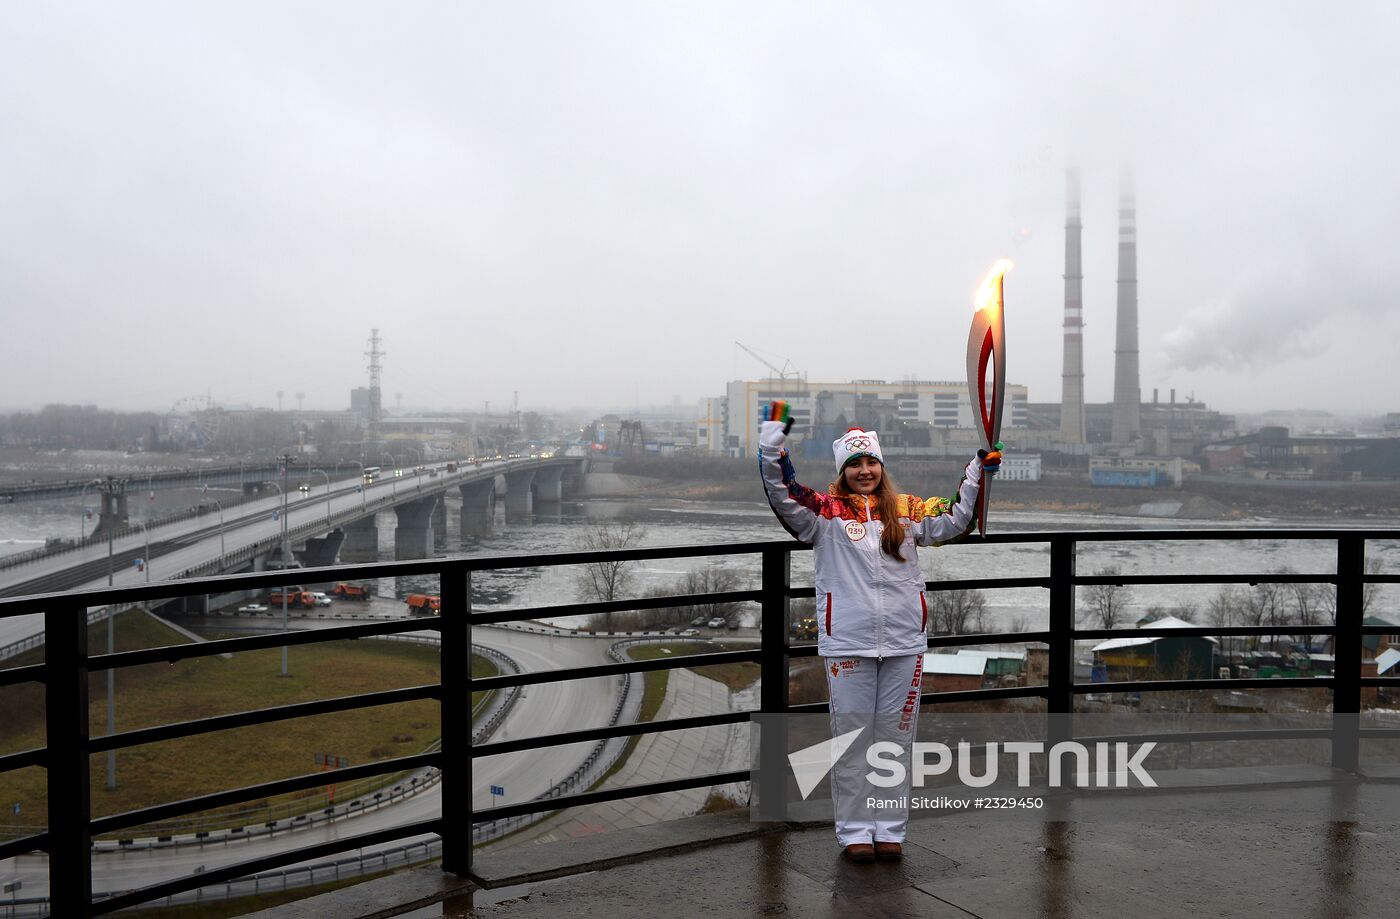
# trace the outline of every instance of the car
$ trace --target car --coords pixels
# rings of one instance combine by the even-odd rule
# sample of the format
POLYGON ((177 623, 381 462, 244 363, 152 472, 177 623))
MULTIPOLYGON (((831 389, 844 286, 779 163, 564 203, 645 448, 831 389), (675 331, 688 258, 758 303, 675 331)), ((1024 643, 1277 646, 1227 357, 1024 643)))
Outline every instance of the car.
POLYGON ((332 600, 326 593, 317 591, 310 592, 316 606, 321 607, 332 606, 332 600))
POLYGON ((709 621, 707 616, 701 615, 691 620, 690 625, 693 627, 699 627, 707 625, 708 621, 709 621))
POLYGON ((738 630, 741 626, 739 619, 737 617, 728 621, 728 628, 731 630, 738 630))
POLYGON ((679 636, 690 637, 695 637, 700 634, 698 630, 694 628, 688 628, 678 632, 679 636))
POLYGON ((707 624, 709 628, 714 629, 725 628, 728 624, 725 617, 715 617, 710 619, 707 624))
POLYGON ((238 607, 237 613, 255 613, 266 612, 270 609, 267 605, 259 603, 252 603, 238 607))

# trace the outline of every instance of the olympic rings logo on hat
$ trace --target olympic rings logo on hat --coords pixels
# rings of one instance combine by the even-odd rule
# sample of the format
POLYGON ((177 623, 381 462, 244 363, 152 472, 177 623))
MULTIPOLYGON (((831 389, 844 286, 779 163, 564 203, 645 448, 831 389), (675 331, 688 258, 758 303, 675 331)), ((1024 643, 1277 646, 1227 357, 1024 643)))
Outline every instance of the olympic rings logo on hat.
POLYGON ((847 438, 843 441, 843 446, 848 452, 852 452, 860 450, 866 450, 870 448, 871 444, 870 438, 863 436, 855 436, 847 438))

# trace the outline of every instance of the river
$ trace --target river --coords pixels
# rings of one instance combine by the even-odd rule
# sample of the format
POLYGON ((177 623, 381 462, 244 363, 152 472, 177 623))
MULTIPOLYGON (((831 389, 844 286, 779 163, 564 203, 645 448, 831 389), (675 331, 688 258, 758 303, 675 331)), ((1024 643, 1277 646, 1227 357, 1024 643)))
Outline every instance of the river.
MULTIPOLYGON (((493 533, 482 537, 458 537, 458 501, 449 500, 448 542, 437 550, 448 555, 512 556, 577 550, 590 525, 632 522, 642 530, 642 547, 789 539, 764 503, 633 499, 565 502, 557 514, 536 516, 532 521, 507 521, 499 509, 493 533)), ((1081 545, 1077 571, 1089 575, 1113 565, 1126 574, 1259 573, 1287 567, 1300 572, 1326 574, 1335 571, 1335 548, 1331 542, 1242 539, 1201 542, 1146 541, 1081 545)), ((486 572, 474 577, 473 602, 478 609, 500 609, 564 605, 585 599, 577 582, 577 569, 535 566, 486 572)), ((1049 571, 1048 545, 967 545, 920 549, 921 562, 930 579, 1043 576, 1049 571)), ((82 511, 75 501, 25 504, 0 508, 0 554, 41 546, 49 536, 76 537, 82 511)), ((1008 511, 991 518, 997 532, 1026 532, 1153 529, 1167 531, 1202 526, 1196 521, 1089 514, 1008 511)), ((758 586, 758 558, 737 556, 654 561, 633 566, 635 596, 670 589, 686 572, 704 565, 720 565, 735 570, 745 587, 758 586)), ((1047 625, 1047 595, 1041 588, 987 590, 989 625, 1000 630, 1018 624, 1033 629, 1047 625)), ((1219 589, 1214 586, 1135 586, 1131 591, 1129 621, 1151 607, 1192 606, 1203 623, 1206 605, 1219 589)), ((1386 573, 1400 571, 1400 540, 1369 541, 1368 558, 1377 559, 1386 573)), ((434 578, 405 578, 380 584, 381 595, 438 590, 434 578)), ((1396 585, 1381 585, 1370 612, 1399 620, 1396 585)), ((378 520, 382 559, 393 558, 394 513, 382 512, 378 520)), ((792 583, 811 586, 810 552, 794 553, 792 583)), ((1292 527, 1299 522, 1259 518, 1209 527, 1292 527)), ((158 495, 157 512, 177 509, 197 499, 190 495, 158 495)), ((1400 528, 1400 521, 1367 520, 1367 528, 1400 528)), ((582 624, 578 618, 562 615, 553 620, 566 625, 582 624)), ((740 614, 746 625, 754 621, 756 607, 740 614)))

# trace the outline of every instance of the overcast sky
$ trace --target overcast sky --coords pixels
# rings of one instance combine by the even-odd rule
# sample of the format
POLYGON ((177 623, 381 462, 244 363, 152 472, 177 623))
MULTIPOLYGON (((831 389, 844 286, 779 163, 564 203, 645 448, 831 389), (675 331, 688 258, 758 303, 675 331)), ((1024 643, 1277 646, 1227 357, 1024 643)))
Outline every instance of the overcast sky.
POLYGON ((1041 402, 1060 398, 1065 165, 1082 169, 1086 395, 1093 402, 1112 398, 1118 184, 1130 166, 1138 195, 1141 383, 1236 411, 1297 407, 1366 412, 1400 411, 1396 225, 1400 207, 1400 5, 1392 2, 612 3, 6 3, 0 21, 0 409, 62 401, 167 411, 178 399, 208 392, 217 403, 293 406, 347 408, 350 388, 365 384, 370 327, 383 335, 385 405, 504 408, 517 389, 522 407, 635 406, 721 394, 726 380, 765 374, 735 339, 816 379, 961 379, 974 287, 999 255, 1018 262, 1007 282, 1008 376, 1041 402))

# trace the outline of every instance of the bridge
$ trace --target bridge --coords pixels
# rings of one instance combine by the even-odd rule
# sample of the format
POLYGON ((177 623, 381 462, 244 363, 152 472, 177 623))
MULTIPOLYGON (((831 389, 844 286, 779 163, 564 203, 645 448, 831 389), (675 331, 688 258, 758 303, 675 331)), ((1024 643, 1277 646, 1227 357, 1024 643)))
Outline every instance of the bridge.
MULTIPOLYGON (((66 590, 139 585, 155 581, 297 566, 317 567, 343 563, 379 560, 378 512, 391 509, 395 512, 395 559, 430 558, 447 525, 445 495, 454 489, 462 496, 461 534, 476 535, 489 531, 499 492, 503 490, 507 515, 530 515, 536 506, 558 505, 567 486, 586 470, 586 458, 542 455, 477 463, 430 464, 397 477, 392 471, 368 485, 356 479, 249 500, 226 509, 217 505, 205 513, 116 538, 83 544, 0 568, 0 596, 18 596, 66 590), (282 558, 284 540, 294 557, 282 558)), ((29 646, 43 633, 37 616, 0 621, 0 659, 29 646)), ((239 599, 236 594, 201 597, 199 602, 217 604, 239 599)), ((226 481, 240 481, 234 469, 226 481)))
POLYGON ((1400 689, 1400 678, 1365 669, 1363 641, 1395 629, 1365 622, 1363 598, 1371 585, 1400 583, 1400 575, 1371 573, 1366 566, 1368 541, 1400 539, 1396 530, 1230 530, 1001 533, 987 541, 1047 546, 1046 575, 926 583, 926 590, 1044 589, 1049 625, 1034 632, 929 636, 930 649, 1037 642, 1045 648, 1045 673, 1020 685, 921 693, 924 706, 986 705, 1023 700, 1010 720, 1046 740, 1103 744, 1147 740, 1182 752, 1160 789, 1105 790, 1091 785, 998 787, 997 794, 1037 796, 1045 809, 1018 819, 959 816, 913 822, 904 864, 858 867, 841 862, 830 834, 831 813, 790 796, 788 716, 825 715, 826 705, 791 698, 791 664, 816 657, 816 647, 790 641, 788 603, 813 597, 813 588, 791 583, 792 556, 807 548, 791 541, 486 558, 429 559, 310 570, 314 580, 431 575, 441 579, 441 615, 102 654, 88 648, 88 609, 271 587, 286 579, 286 572, 249 573, 0 601, 0 618, 41 615, 47 634, 46 662, 0 670, 0 687, 36 682, 45 688, 46 746, 0 756, 0 772, 41 766, 47 773, 49 821, 44 831, 0 842, 0 870, 30 879, 14 908, 84 918, 170 898, 221 896, 245 878, 280 869, 324 880, 340 855, 429 840, 442 866, 382 880, 285 915, 396 916, 451 897, 467 898, 441 913, 519 896, 525 884, 542 895, 501 905, 500 915, 549 916, 566 900, 581 913, 629 918, 674 908, 677 895, 713 914, 838 914, 1042 916, 1220 914, 1274 916, 1280 894, 1312 915, 1389 915, 1400 889, 1392 864, 1400 826, 1395 724, 1365 707, 1368 696, 1400 689), (318 772, 94 818, 90 797, 92 755, 252 725, 431 697, 441 705, 441 748, 354 766, 336 775, 343 782, 432 768, 440 772, 440 805, 385 827, 349 824, 329 838, 284 834, 278 847, 241 846, 213 868, 191 855, 165 862, 158 875, 114 888, 99 885, 97 838, 218 807, 323 786, 328 777, 318 772), (439 683, 90 736, 90 673, 234 652, 426 630, 439 634, 442 663, 439 683), (467 658, 487 628, 554 617, 718 603, 755 602, 762 612, 759 648, 576 666, 564 660, 474 680, 467 658), (591 705, 591 717, 479 742, 467 710, 473 690, 565 686, 564 699, 594 679, 743 662, 757 664, 762 674, 753 707, 649 721, 607 720, 608 706, 591 705), (492 758, 520 755, 539 763, 574 745, 750 723, 763 726, 751 767, 684 771, 684 762, 636 782, 486 806, 480 781, 492 758), (760 584, 724 593, 640 598, 530 609, 483 609, 473 604, 473 575, 498 569, 741 555, 761 557, 760 584), (1329 584, 1337 613, 1334 622, 1107 629, 1076 626, 1075 590, 1102 584, 1329 584), (1164 671, 1084 683, 1074 672, 1076 641, 1127 638, 1136 645, 1160 639, 1266 638, 1283 632, 1331 639, 1336 667, 1320 676, 1197 678, 1164 671), (474 827, 504 820, 746 782, 754 797, 732 813, 531 849, 477 850, 474 827), (1079 575, 1075 564, 1083 545, 1119 543, 1241 539, 1331 541, 1337 561, 1329 571, 1079 575), (1164 721, 1134 720, 1120 707, 1097 721, 1083 705, 1091 694, 1200 699, 1216 693, 1261 701, 1296 692, 1328 695, 1327 707, 1304 717, 1285 700, 1276 721, 1201 725, 1168 708, 1164 721), (1311 750, 1297 765, 1192 768, 1192 758, 1229 749, 1268 749, 1281 761, 1311 750))

